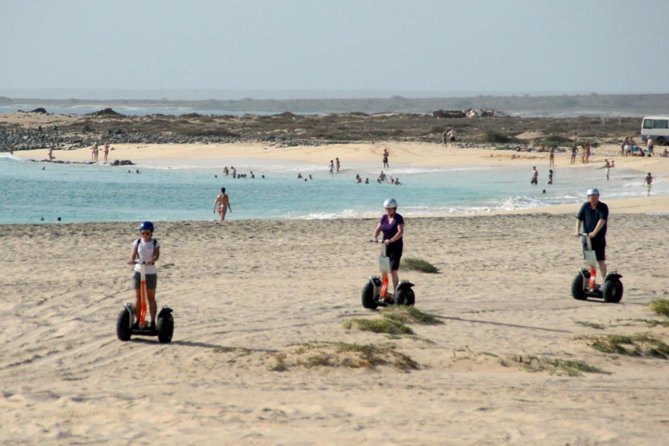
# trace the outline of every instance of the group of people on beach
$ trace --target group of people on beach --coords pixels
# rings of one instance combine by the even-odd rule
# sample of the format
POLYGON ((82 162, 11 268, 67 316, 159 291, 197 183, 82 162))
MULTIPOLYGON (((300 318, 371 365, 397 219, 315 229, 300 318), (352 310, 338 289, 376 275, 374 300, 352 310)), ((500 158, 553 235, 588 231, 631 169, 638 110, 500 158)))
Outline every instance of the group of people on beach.
MULTIPOLYGON (((91 162, 95 163, 99 163, 99 154, 100 148, 98 142, 95 142, 91 148, 91 162)), ((106 141, 103 148, 103 162, 104 164, 108 163, 108 157, 110 149, 110 144, 106 141)))
MULTIPOLYGON (((654 154, 652 138, 648 138, 647 149, 646 153, 639 147, 635 145, 632 137, 626 137, 621 147, 621 155, 628 156, 653 156, 654 154)), ((551 168, 555 166, 555 154, 556 146, 550 148, 549 157, 549 172, 547 185, 553 185, 553 180, 554 170, 551 168)), ((592 146, 589 142, 582 145, 582 151, 581 162, 585 164, 589 163, 592 152, 592 146)), ((606 182, 610 180, 611 169, 616 168, 615 160, 609 160, 608 158, 604 160, 604 165, 599 168, 605 170, 605 174, 606 182)), ((650 171, 644 179, 643 186, 649 196, 653 180, 650 171)), ((530 185, 538 185, 539 173, 536 166, 532 166, 530 185)), ((576 157, 578 150, 578 145, 573 145, 571 151, 570 165, 575 164, 576 157)), ((669 152, 666 148, 667 155, 662 154, 659 156, 669 156, 669 152)), ((542 193, 547 193, 545 188, 542 193)))

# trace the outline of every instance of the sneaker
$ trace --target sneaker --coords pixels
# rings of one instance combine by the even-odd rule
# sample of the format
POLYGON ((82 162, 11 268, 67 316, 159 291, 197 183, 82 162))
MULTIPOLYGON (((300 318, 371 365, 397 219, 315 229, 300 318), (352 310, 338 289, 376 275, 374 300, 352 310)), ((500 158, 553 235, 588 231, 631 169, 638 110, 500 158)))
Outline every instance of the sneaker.
POLYGON ((157 330, 156 329, 156 325, 155 321, 151 321, 150 325, 150 329, 153 331, 157 330))

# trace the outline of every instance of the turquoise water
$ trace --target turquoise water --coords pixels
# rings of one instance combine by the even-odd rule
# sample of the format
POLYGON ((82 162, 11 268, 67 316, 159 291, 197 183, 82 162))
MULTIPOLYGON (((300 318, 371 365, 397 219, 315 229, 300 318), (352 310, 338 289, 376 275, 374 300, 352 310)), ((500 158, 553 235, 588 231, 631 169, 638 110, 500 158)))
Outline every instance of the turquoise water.
MULTIPOLYGON (((54 222, 59 216, 63 222, 138 221, 147 219, 159 221, 214 220, 213 202, 221 187, 227 187, 233 210, 228 219, 310 219, 344 217, 377 217, 382 209, 382 200, 391 196, 397 199, 404 216, 434 216, 529 208, 565 203, 579 203, 584 200, 583 193, 589 187, 599 187, 603 200, 643 195, 642 176, 638 172, 614 169, 609 183, 604 180, 604 171, 595 168, 575 169, 557 168, 553 186, 546 185, 548 169, 540 167, 540 186, 529 186, 530 171, 526 168, 474 167, 453 169, 394 168, 388 173, 401 179, 402 185, 378 184, 376 178, 380 169, 367 165, 347 166, 340 174, 330 175, 325 166, 252 160, 234 160, 238 173, 254 171, 256 178, 234 179, 222 175, 222 166, 170 168, 156 164, 152 166, 113 167, 100 165, 64 165, 26 161, 0 154, 0 179, 2 186, 0 205, 0 224, 54 222), (356 184, 352 181, 356 173, 370 178, 370 184, 356 184), (311 181, 297 180, 297 172, 314 177, 311 181)), ((669 184, 659 177, 653 187, 653 194, 669 194, 669 184)))

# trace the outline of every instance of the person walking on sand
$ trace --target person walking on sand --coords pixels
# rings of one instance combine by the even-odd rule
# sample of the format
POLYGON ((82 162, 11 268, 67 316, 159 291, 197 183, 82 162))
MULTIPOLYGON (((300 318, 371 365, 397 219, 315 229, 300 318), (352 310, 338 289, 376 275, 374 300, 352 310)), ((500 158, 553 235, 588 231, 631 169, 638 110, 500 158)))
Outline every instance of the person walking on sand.
POLYGON ((644 188, 646 189, 647 195, 648 196, 650 195, 653 181, 653 177, 651 174, 651 172, 648 172, 648 173, 644 180, 644 188))
POLYGON ((104 150, 103 152, 104 156, 103 161, 105 164, 108 163, 108 157, 110 149, 110 146, 108 142, 104 144, 104 150))
POLYGON ((549 159, 549 167, 554 167, 555 163, 555 146, 553 146, 550 148, 549 159))
POLYGON ((576 145, 573 145, 571 150, 571 154, 570 165, 574 165, 576 163, 577 147, 576 145))
POLYGON ((403 248, 404 220, 402 216, 396 212, 397 208, 397 201, 393 198, 389 198, 384 201, 383 205, 386 212, 381 218, 374 231, 373 239, 378 242, 378 235, 383 232, 383 237, 382 241, 386 246, 386 256, 390 258, 391 273, 393 284, 393 295, 399 282, 398 273, 400 266, 400 260, 402 256, 403 248))
POLYGON ((53 155, 53 145, 49 148, 48 155, 49 161, 52 161, 56 158, 53 155))
POLYGON ((91 148, 91 162, 97 162, 98 152, 98 144, 97 142, 93 144, 91 148))
MULTIPOLYGON (((606 258, 605 254, 606 244, 605 234, 606 235, 609 210, 607 205, 599 200, 599 190, 594 189, 588 189, 587 194, 588 201, 583 204, 577 216, 577 220, 575 230, 575 236, 582 236, 590 238, 592 248, 596 254, 596 258, 600 267, 601 277, 605 278, 607 273, 606 258), (583 224, 583 234, 581 234, 581 224, 583 224)), ((583 249, 587 250, 587 243, 584 237, 583 244, 583 249)))
POLYGON ((336 172, 339 173, 341 164, 340 165, 340 161, 338 157, 335 158, 336 164, 336 172))
POLYGON ((387 148, 384 148, 383 155, 383 168, 389 168, 389 152, 387 148))
POLYGON ((537 185, 538 183, 538 171, 536 167, 537 166, 533 166, 531 181, 531 185, 537 185))
POLYGON ((220 221, 224 221, 226 214, 228 210, 232 212, 230 203, 228 195, 227 196, 225 187, 223 187, 220 192, 217 196, 214 205, 214 213, 218 212, 221 218, 220 221))

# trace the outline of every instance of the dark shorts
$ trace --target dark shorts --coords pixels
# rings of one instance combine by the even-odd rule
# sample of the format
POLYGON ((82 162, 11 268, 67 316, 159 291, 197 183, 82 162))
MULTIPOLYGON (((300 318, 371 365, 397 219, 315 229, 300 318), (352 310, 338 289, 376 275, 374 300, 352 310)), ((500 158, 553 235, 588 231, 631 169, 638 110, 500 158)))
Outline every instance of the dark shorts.
POLYGON ((396 271, 399 270, 400 264, 400 260, 402 256, 403 246, 397 246, 389 245, 386 249, 386 254, 390 260, 390 266, 392 271, 396 271))
MULTIPOLYGON (((596 238, 591 240, 592 249, 595 250, 597 261, 606 260, 605 252, 606 248, 606 239, 598 239, 596 238)), ((583 248, 585 251, 587 248, 587 244, 584 243, 583 248)))
MULTIPOLYGON (((157 287, 157 274, 146 274, 146 285, 147 289, 151 290, 155 290, 157 287)), ((140 289, 140 273, 135 272, 133 278, 134 289, 140 289)))

